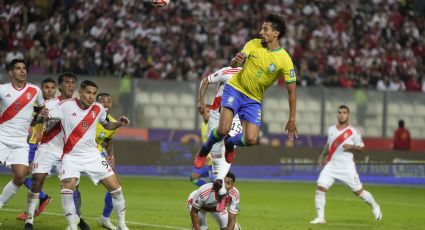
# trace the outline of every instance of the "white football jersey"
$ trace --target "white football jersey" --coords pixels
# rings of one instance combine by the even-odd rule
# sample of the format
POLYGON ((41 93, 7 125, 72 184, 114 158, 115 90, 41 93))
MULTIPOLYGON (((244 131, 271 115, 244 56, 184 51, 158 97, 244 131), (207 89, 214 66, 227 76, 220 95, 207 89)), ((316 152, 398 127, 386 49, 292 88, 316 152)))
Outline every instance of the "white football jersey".
POLYGON ((60 119, 65 138, 64 137, 65 142, 63 150, 63 154, 71 154, 77 156, 82 156, 95 155, 99 154, 95 140, 96 134, 96 123, 98 122, 105 125, 109 122, 106 120, 107 113, 103 106, 95 101, 89 108, 83 109, 80 107, 78 99, 72 99, 61 101, 58 106, 49 111, 49 117, 55 119, 60 119))
POLYGON ((11 143, 14 145, 22 146, 27 145, 28 130, 33 117, 34 107, 36 103, 39 106, 43 106, 44 102, 40 88, 27 82, 24 87, 20 89, 16 89, 11 83, 7 83, 0 86, 1 113, 0 120, 0 140, 6 143, 11 143))
MULTIPOLYGON (((61 157, 64 144, 64 132, 63 134, 61 123, 59 119, 55 119, 53 118, 44 123, 44 131, 43 136, 41 141, 41 145, 43 145, 47 148, 55 150, 54 154, 60 155, 61 157)), ((61 101, 59 97, 45 101, 45 108, 46 108, 50 111, 58 107, 61 101)))
POLYGON ((225 67, 217 71, 207 77, 210 84, 218 84, 216 91, 216 95, 212 104, 210 107, 211 116, 219 117, 219 107, 220 109, 222 99, 223 91, 225 85, 230 78, 241 70, 243 68, 237 67, 239 68, 225 67))
POLYGON ((335 125, 328 128, 328 138, 327 142, 329 149, 329 153, 327 159, 334 164, 345 164, 343 163, 353 164, 354 162, 353 153, 344 151, 343 146, 345 144, 356 145, 354 146, 363 147, 364 145, 361 135, 355 128, 350 125, 340 130, 335 125))
MULTIPOLYGON (((198 209, 208 211, 215 212, 218 202, 216 198, 216 194, 213 189, 213 183, 207 183, 202 186, 194 193, 193 197, 189 197, 189 200, 192 200, 192 206, 198 209)), ((239 210, 239 205, 240 199, 239 192, 234 186, 228 193, 227 199, 228 211, 234 214, 237 214, 239 210)))

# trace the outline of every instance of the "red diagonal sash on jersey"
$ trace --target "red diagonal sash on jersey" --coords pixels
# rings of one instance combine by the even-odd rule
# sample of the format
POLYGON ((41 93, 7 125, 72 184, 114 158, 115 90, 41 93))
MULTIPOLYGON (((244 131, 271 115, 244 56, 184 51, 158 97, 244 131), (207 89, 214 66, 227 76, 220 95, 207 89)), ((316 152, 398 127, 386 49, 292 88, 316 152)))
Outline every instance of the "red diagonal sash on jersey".
POLYGON ((41 143, 47 143, 51 141, 54 138, 62 131, 61 124, 60 122, 57 122, 49 131, 45 132, 42 138, 41 143))
POLYGON ((336 150, 343 142, 353 134, 353 131, 351 129, 347 129, 347 130, 340 134, 332 143, 330 147, 328 156, 327 157, 327 161, 329 161, 336 150))
POLYGON ((4 111, 0 118, 0 124, 1 124, 11 119, 17 115, 21 110, 23 108, 29 103, 30 103, 33 98, 37 95, 37 91, 36 89, 32 87, 28 87, 8 108, 4 111))
POLYGON ((63 154, 65 154, 69 153, 86 132, 96 120, 97 117, 100 111, 100 107, 96 105, 95 104, 87 114, 74 129, 69 136, 64 146, 64 150, 63 154))

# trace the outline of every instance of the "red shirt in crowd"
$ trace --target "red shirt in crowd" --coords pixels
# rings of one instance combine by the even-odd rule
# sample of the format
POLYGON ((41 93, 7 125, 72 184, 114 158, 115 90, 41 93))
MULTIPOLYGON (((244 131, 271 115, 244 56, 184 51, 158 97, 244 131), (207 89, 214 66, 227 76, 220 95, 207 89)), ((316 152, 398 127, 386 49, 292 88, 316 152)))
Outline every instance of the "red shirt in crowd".
POLYGON ((393 148, 399 150, 408 150, 410 149, 411 139, 410 133, 407 129, 403 128, 399 128, 395 131, 394 136, 394 141, 393 139, 394 144, 393 148))

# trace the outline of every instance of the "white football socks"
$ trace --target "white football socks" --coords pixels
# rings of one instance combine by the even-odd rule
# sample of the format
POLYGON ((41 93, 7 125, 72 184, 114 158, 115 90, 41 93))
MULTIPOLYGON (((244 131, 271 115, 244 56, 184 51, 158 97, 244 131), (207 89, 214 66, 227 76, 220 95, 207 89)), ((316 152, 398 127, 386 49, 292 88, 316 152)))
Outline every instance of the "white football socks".
POLYGON ((32 193, 31 190, 28 194, 27 207, 26 214, 26 218, 25 223, 29 223, 33 224, 34 220, 34 216, 36 208, 39 204, 39 193, 32 193))
POLYGON ((317 190, 316 191, 315 200, 315 204, 317 213, 317 217, 319 218, 323 218, 324 220, 324 213, 326 201, 326 192, 321 191, 317 190))
POLYGON ((363 190, 361 194, 358 196, 362 199, 367 203, 370 205, 371 205, 372 208, 376 208, 378 205, 374 199, 371 193, 365 190, 363 190))
POLYGON ((10 181, 4 188, 1 195, 0 196, 0 208, 1 208, 15 195, 18 190, 20 186, 15 185, 13 182, 14 181, 10 181))
POLYGON ((122 188, 121 187, 116 190, 112 191, 110 191, 111 197, 112 195, 113 208, 115 209, 117 216, 118 222, 118 226, 126 226, 125 221, 125 200, 122 192, 122 188))
POLYGON ((65 217, 67 221, 69 229, 73 230, 77 229, 77 225, 79 221, 78 215, 77 215, 73 197, 74 191, 69 189, 63 189, 61 190, 62 204, 63 208, 65 217))

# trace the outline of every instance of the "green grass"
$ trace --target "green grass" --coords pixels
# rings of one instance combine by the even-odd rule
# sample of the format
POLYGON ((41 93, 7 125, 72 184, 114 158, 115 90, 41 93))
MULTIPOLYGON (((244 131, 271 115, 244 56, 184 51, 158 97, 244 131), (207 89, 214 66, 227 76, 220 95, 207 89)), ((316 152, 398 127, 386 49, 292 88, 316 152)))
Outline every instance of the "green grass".
MULTIPOLYGON (((321 226, 310 225, 309 221, 315 217, 314 201, 315 185, 311 183, 295 183, 251 181, 237 181, 237 186, 241 194, 241 211, 237 219, 244 230, 295 229, 417 229, 424 229, 425 197, 425 187, 403 187, 366 185, 365 188, 370 191, 381 206, 383 213, 383 219, 379 224, 374 221, 370 207, 352 194, 349 189, 344 186, 337 184, 330 190, 327 196, 326 215, 328 224, 321 226)), ((127 218, 129 229, 189 229, 190 221, 187 210, 186 201, 188 194, 196 188, 186 179, 155 178, 139 177, 121 177, 127 206, 127 218)), ((47 212, 36 219, 35 229, 65 229, 66 223, 62 213, 59 184, 56 177, 51 177, 46 182, 45 191, 53 196, 53 202, 47 207, 47 212)), ((83 213, 92 229, 98 229, 96 219, 101 213, 103 204, 104 190, 103 186, 94 186, 87 178, 83 177, 80 186, 83 198, 83 213)), ((26 190, 22 188, 18 193, 0 212, 0 229, 23 229, 23 223, 15 219, 19 211, 24 209, 26 205, 26 190)), ((8 176, 0 175, 0 187, 4 186, 9 180, 8 176)), ((218 229, 213 219, 209 218, 210 229, 218 229)))

